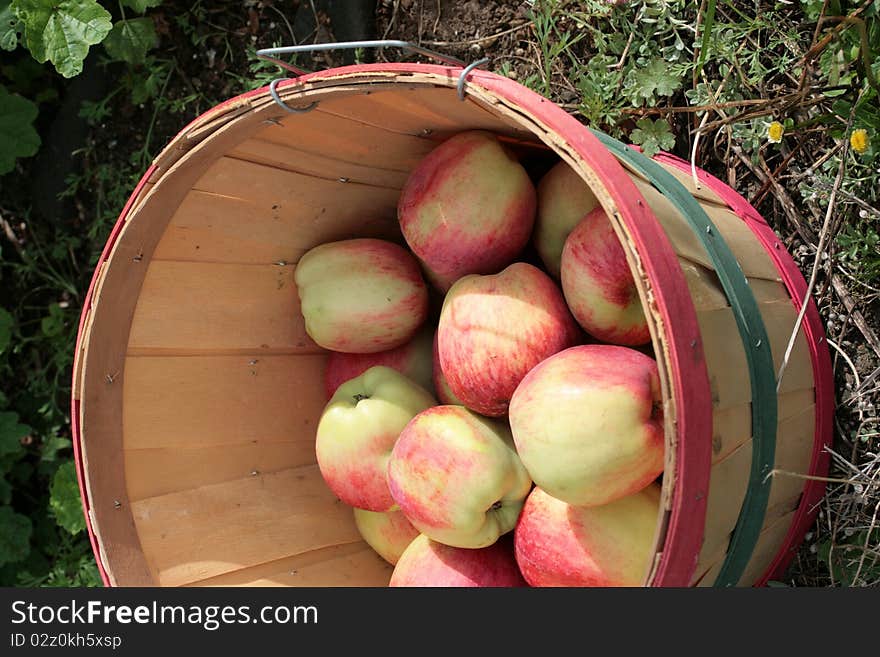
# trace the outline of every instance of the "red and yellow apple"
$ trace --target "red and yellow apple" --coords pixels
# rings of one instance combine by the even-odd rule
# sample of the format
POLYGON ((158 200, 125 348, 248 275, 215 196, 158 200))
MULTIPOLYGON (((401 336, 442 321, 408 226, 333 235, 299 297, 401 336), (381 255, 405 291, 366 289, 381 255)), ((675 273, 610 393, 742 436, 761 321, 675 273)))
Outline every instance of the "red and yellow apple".
POLYGON ((426 326, 416 334, 414 338, 400 347, 385 351, 366 354, 339 352, 330 352, 325 368, 325 387, 328 400, 342 383, 358 376, 371 367, 378 365, 388 366, 402 373, 429 391, 433 384, 433 330, 426 326))
POLYGON ((528 586, 520 573, 509 541, 501 540, 488 547, 477 549, 457 548, 434 541, 424 535, 419 535, 409 545, 400 557, 393 571, 389 586, 394 587, 520 587, 528 586))
POLYGON ((421 260, 432 283, 444 293, 461 276, 477 273, 495 273, 514 260, 527 244, 534 224, 536 201, 535 188, 526 170, 491 132, 475 130, 458 133, 432 150, 410 174, 402 190, 398 205, 398 217, 403 235, 412 252, 421 260))
POLYGON ((559 352, 539 364, 525 376, 513 395, 510 406, 509 421, 518 454, 536 485, 551 495, 572 505, 583 506, 601 505, 631 494, 649 485, 664 471, 664 435, 662 401, 656 360, 634 349, 609 345, 581 345, 559 352))
POLYGON ((590 507, 572 506, 550 495, 539 487, 534 488, 526 501, 514 534, 515 555, 520 571, 529 585, 536 587, 632 587, 643 585, 653 558, 652 550, 659 512, 660 488, 656 483, 643 490, 605 505, 590 507))
POLYGON ((548 272, 558 279, 560 275, 560 265, 564 244, 568 236, 586 215, 598 206, 598 200, 580 176, 565 161, 560 161, 541 178, 537 186, 537 209, 533 240, 538 253, 548 272))
POLYGON ((389 241, 369 238, 359 238, 322 244, 311 249, 300 259, 294 274, 306 331, 318 345, 330 350, 354 353, 374 353, 399 347, 411 339, 428 315, 428 289, 423 279, 418 262, 404 247, 389 241))
POLYGON ((388 563, 395 565, 406 548, 419 534, 398 508, 394 507, 390 510, 385 512, 374 512, 357 508, 353 509, 354 520, 359 533, 367 544, 388 563))
POLYGON ((512 394, 526 373, 547 357, 579 342, 580 332, 566 305, 560 290, 549 276, 533 265, 517 261, 495 275, 469 275, 456 282, 446 295, 438 323, 438 350, 441 369, 453 394, 467 407, 484 415, 497 417, 505 414, 512 394))
POLYGON ((415 416, 401 432, 388 461, 387 479, 392 498, 415 528, 432 539, 453 547, 478 548, 490 545, 514 527, 524 499, 533 485, 516 452, 506 423, 477 415, 461 406, 443 405, 426 409, 415 416))
POLYGON ((437 334, 435 331, 433 342, 432 355, 433 375, 433 388, 436 396, 441 404, 450 405, 464 405, 454 394, 449 387, 448 383, 440 365, 437 334))
POLYGON ((323 411, 317 427, 315 446, 318 466, 325 482, 340 500, 352 506, 370 511, 381 512, 390 510, 395 504, 386 482, 386 469, 391 452, 402 430, 418 413, 437 404, 428 392, 394 369, 383 366, 375 366, 339 387, 323 411))
POLYGON ((636 285, 621 244, 604 210, 598 206, 578 224, 566 239, 561 258, 561 283, 566 302, 580 325, 591 335, 602 341, 627 346, 638 346, 649 342, 650 334, 636 285))

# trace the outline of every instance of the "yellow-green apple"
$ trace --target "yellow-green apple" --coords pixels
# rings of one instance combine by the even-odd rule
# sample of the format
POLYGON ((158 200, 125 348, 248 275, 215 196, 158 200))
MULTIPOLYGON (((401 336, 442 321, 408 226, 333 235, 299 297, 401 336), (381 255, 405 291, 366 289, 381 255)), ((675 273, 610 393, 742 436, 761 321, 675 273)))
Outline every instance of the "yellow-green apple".
POLYGON ((653 558, 652 550, 659 511, 660 487, 654 483, 643 490, 605 505, 590 507, 573 507, 536 486, 527 498, 514 534, 515 555, 520 571, 529 585, 536 587, 630 587, 643 585, 653 558))
POLYGON ((502 539, 490 546, 477 549, 457 548, 434 541, 422 534, 414 539, 400 557, 392 573, 389 586, 394 587, 523 587, 527 585, 518 568, 510 541, 502 539))
POLYGON ((356 527, 364 540, 379 556, 392 565, 396 564, 406 548, 419 534, 398 508, 394 507, 390 510, 385 512, 376 512, 355 508, 353 512, 356 527))
POLYGON ((510 404, 509 421, 518 454, 536 485, 555 497, 577 506, 600 505, 631 494, 647 486, 664 471, 664 435, 662 401, 656 360, 632 348, 609 345, 581 345, 557 353, 538 365, 525 376, 515 391, 510 404))
POLYGON ((391 452, 402 430, 418 413, 437 404, 435 399, 424 389, 396 370, 383 366, 374 366, 361 375, 342 384, 336 391, 324 409, 318 423, 315 446, 318 466, 327 485, 340 500, 354 507, 379 512, 389 511, 395 504, 388 489, 385 473, 391 452))
POLYGON ((517 455, 506 423, 478 415, 461 406, 443 405, 430 408, 419 413, 406 425, 392 451, 387 470, 387 481, 393 499, 416 529, 434 540, 456 547, 469 548, 486 547, 514 528, 523 501, 533 485, 517 455))
POLYGON ((516 262, 495 275, 469 275, 456 282, 446 295, 438 323, 438 348, 440 365, 452 392, 467 407, 484 415, 497 417, 505 414, 512 394, 526 373, 547 357, 579 342, 580 330, 569 312, 559 288, 549 276, 530 263, 516 262))
POLYGON ((433 342, 432 356, 433 374, 433 388, 436 396, 441 404, 452 405, 464 405, 454 394, 449 387, 448 383, 440 365, 437 334, 435 331, 433 342))
POLYGON ((388 366, 401 372, 427 390, 430 390, 433 384, 433 329, 427 326, 418 332, 414 338, 405 344, 390 350, 366 354, 358 354, 342 352, 330 352, 324 372, 326 394, 329 399, 342 383, 358 376, 371 367, 378 365, 388 366))
POLYGON ((533 239, 536 249, 548 272, 558 279, 560 275, 560 264, 564 243, 569 234, 588 213, 598 206, 598 200, 580 176, 565 161, 561 161, 540 178, 537 188, 537 211, 533 239))
POLYGON ((599 207, 589 213, 574 229, 566 239, 561 258, 561 283, 566 302, 580 325, 590 334, 601 341, 628 346, 642 345, 650 341, 650 333, 634 279, 626 259, 623 248, 603 209, 599 207))
POLYGON ((409 342, 428 315, 428 291, 417 260, 403 247, 390 241, 368 238, 359 238, 322 244, 309 250, 299 261, 294 274, 307 334, 320 346, 330 350, 354 353, 372 353, 392 349, 409 342))
POLYGON ((398 205, 398 217, 402 233, 412 252, 422 261, 429 279, 443 293, 459 278, 467 274, 496 272, 514 260, 527 244, 533 228, 536 203, 535 188, 526 170, 491 132, 476 130, 458 133, 432 150, 409 175, 402 190, 398 205))

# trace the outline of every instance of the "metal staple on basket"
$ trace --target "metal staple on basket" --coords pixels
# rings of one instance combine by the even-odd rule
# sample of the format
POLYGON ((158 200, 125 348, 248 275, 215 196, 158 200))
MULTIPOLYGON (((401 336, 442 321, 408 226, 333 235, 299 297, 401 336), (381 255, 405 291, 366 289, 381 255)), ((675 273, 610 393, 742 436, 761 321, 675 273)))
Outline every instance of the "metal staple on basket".
POLYGON ((272 81, 269 86, 269 92, 274 101, 283 109, 287 112, 299 114, 306 113, 316 108, 319 102, 315 101, 302 108, 295 108, 288 105, 281 99, 277 91, 277 85, 281 82, 289 80, 291 78, 279 78, 272 81))

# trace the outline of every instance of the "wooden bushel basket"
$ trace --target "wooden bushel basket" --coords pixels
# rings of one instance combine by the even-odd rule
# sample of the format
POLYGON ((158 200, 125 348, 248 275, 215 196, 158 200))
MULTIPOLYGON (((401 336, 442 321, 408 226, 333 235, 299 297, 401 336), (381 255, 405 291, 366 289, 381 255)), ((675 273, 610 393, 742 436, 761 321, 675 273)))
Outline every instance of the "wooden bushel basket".
POLYGON ((349 509, 331 494, 315 465, 314 430, 324 405, 323 368, 327 354, 306 335, 292 277, 297 261, 310 247, 358 235, 400 240, 395 206, 407 173, 441 140, 467 128, 492 130, 528 156, 563 159, 579 172, 612 220, 639 286, 660 371, 665 412, 666 462, 653 558, 646 586, 759 585, 782 575, 817 512, 827 474, 833 402, 830 360, 816 308, 809 302, 778 388, 776 380, 807 286, 784 246, 752 207, 725 184, 690 165, 666 154, 652 159, 588 129, 549 100, 502 76, 452 65, 378 64, 346 67, 310 74, 234 98, 199 117, 170 142, 137 185, 109 238, 85 301, 76 348, 72 409, 74 443, 82 496, 94 552, 106 585, 233 585, 384 586, 392 570, 359 537, 349 509))

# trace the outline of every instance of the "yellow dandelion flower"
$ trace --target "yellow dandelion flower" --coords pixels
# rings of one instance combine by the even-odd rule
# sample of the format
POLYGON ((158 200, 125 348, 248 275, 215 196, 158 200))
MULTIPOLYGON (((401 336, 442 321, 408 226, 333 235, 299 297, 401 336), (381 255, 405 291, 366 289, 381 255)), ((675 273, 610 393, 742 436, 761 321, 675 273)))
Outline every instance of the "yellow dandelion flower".
POLYGON ((784 132, 784 125, 778 121, 773 121, 767 125, 767 140, 771 143, 780 143, 784 132))
POLYGON ((867 151, 869 144, 868 132, 864 129, 860 128, 853 130, 850 136, 850 147, 856 152, 861 154, 867 151))

